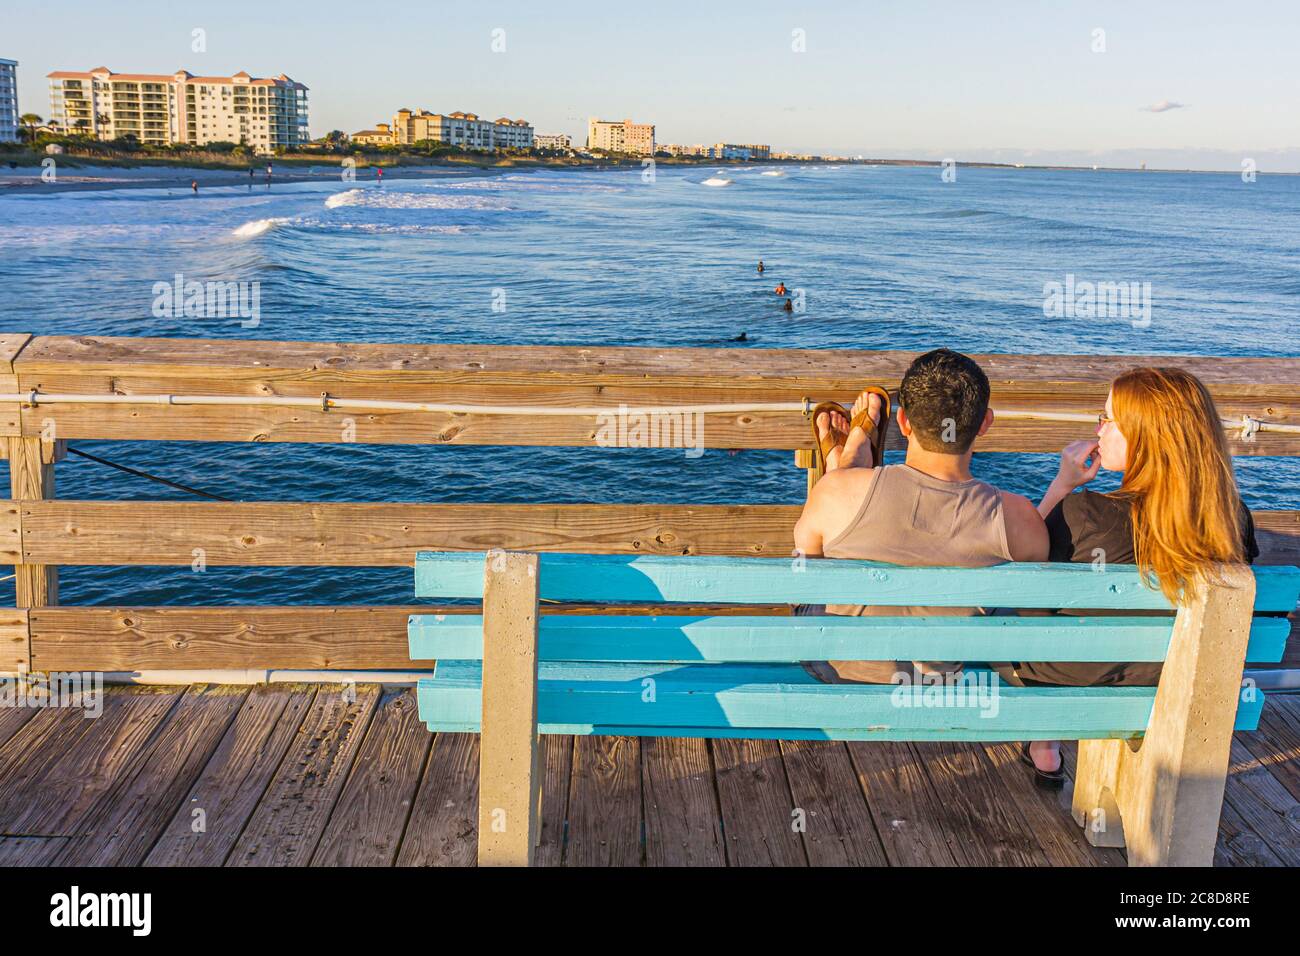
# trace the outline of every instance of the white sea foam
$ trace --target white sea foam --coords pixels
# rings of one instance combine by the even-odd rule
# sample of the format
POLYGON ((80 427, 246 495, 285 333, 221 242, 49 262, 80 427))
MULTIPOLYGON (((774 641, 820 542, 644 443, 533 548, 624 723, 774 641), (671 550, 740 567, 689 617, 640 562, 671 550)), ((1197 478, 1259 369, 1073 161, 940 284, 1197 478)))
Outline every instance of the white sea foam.
POLYGON ((263 234, 276 225, 289 221, 285 218, 266 218, 247 222, 233 230, 233 235, 242 238, 252 238, 263 234))
POLYGON ((780 170, 768 170, 761 173, 761 175, 766 176, 777 177, 781 177, 786 176, 784 172, 780 170))
POLYGON ((376 209, 407 210, 425 210, 432 209, 507 211, 511 208, 497 197, 456 194, 400 191, 375 188, 354 188, 349 190, 331 195, 325 201, 326 208, 358 207, 376 209))
POLYGON ((701 185, 713 187, 722 187, 732 185, 732 180, 724 177, 712 177, 701 182, 701 185))

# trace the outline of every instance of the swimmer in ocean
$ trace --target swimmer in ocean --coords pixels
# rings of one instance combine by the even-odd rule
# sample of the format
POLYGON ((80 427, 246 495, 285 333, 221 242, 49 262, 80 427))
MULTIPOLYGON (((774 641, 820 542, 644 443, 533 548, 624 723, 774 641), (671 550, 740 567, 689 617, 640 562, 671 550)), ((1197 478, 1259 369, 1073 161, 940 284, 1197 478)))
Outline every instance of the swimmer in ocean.
POLYGON ((760 275, 765 271, 765 267, 763 262, 760 258, 757 265, 757 271, 760 275))
POLYGON ((198 185, 197 180, 192 180, 191 185, 192 191, 196 196, 198 192, 198 185))
POLYGON ((787 289, 783 282, 780 282, 774 291, 776 295, 786 295, 787 289))
POLYGON ((793 312, 793 306, 792 299, 786 298, 783 308, 785 312, 793 312))

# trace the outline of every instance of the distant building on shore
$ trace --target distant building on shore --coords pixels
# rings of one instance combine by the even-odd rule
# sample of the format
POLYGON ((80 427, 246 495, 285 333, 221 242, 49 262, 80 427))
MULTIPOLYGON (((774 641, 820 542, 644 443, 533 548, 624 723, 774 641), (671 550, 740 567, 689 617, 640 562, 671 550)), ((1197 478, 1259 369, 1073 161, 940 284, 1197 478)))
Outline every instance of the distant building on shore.
POLYGON ((635 124, 629 119, 616 122, 612 121, 604 121, 593 117, 589 119, 588 129, 587 148, 619 153, 653 156, 655 150, 654 139, 656 127, 652 124, 635 124))
POLYGON ((17 97, 16 72, 17 61, 0 58, 0 142, 16 142, 18 138, 18 127, 19 113, 17 97))
POLYGON ((541 134, 534 137, 534 143, 536 147, 540 149, 561 150, 568 150, 572 148, 572 138, 567 134, 541 134))
POLYGON ((171 74, 118 74, 102 67, 86 72, 55 71, 48 74, 50 85, 51 125, 66 134, 85 134, 105 141, 132 134, 141 144, 201 146, 218 141, 241 144, 266 155, 281 147, 292 148, 308 143, 307 87, 282 74, 275 78, 256 78, 243 71, 228 77, 195 76, 184 70, 171 74))
POLYGON ((351 134, 349 138, 352 142, 375 145, 390 145, 394 142, 392 129, 388 123, 379 123, 372 129, 364 130, 351 134))
MULTIPOLYGON (((489 151, 502 148, 531 149, 534 143, 534 131, 532 126, 522 119, 499 118, 495 121, 482 119, 477 114, 462 112, 439 114, 422 109, 412 110, 403 108, 395 114, 391 127, 391 143, 397 145, 411 145, 423 141, 439 142, 466 149, 489 151)), ((377 129, 387 128, 387 124, 377 124, 377 129)))
POLYGON ((765 144, 733 144, 717 143, 711 149, 709 158, 722 159, 759 160, 766 160, 771 158, 770 146, 765 144))

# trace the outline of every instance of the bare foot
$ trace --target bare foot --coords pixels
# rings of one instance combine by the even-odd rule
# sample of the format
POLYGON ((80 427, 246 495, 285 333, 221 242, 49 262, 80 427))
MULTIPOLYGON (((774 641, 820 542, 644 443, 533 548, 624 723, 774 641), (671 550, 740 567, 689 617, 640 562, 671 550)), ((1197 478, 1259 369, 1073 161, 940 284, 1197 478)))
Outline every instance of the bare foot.
MULTIPOLYGON (((873 455, 868 433, 859 425, 850 431, 842 452, 839 456, 839 467, 860 467, 869 468, 874 467, 873 455)), ((858 413, 864 409, 868 410, 868 416, 879 428, 881 424, 882 404, 881 396, 873 392, 863 392, 858 396, 850 413, 850 417, 856 417, 858 413)))
MULTIPOLYGON (((822 412, 817 416, 816 421, 819 443, 824 444, 825 438, 833 433, 844 435, 849 429, 849 418, 841 411, 835 412, 822 412)), ((844 449, 843 441, 838 441, 826 457, 826 472, 840 467, 840 459, 844 449)))

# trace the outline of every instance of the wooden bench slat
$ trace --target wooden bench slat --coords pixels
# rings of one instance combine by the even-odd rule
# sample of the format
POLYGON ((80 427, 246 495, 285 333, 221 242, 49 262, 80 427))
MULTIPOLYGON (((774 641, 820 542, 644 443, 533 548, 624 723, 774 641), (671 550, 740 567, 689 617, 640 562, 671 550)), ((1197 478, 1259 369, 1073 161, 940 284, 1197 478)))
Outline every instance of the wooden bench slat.
MULTIPOLYGON (((765 662, 792 663, 807 660, 1092 661, 1164 661, 1173 630, 1173 619, 1160 617, 880 617, 808 616, 780 618, 751 616, 702 617, 573 615, 545 617, 540 622, 540 660, 549 661, 765 662)), ((483 652, 482 615, 411 615, 408 626, 409 653, 413 661, 446 659, 479 660, 483 652)), ((1291 624, 1284 618, 1256 618, 1252 623, 1247 659, 1254 662, 1275 662, 1282 659, 1291 624)))
MULTIPOLYGON (((541 597, 555 600, 783 603, 961 606, 1167 610, 1171 607, 1161 592, 1145 587, 1135 566, 1109 564, 1102 573, 1087 564, 1011 563, 984 568, 907 567, 844 559, 761 559, 729 557, 600 555, 549 553, 542 556, 541 597)), ((419 552, 415 572, 417 597, 482 598, 484 552, 419 552)), ((1300 590, 1300 568, 1279 566, 1256 568, 1256 611, 1292 611, 1300 590)))
MULTIPOLYGON (((966 683, 954 686, 832 685, 821 683, 796 665, 670 664, 543 663, 539 668, 538 717, 541 732, 607 733, 609 727, 669 727, 682 737, 684 728, 780 728, 809 731, 851 730, 865 736, 833 739, 914 739, 918 731, 941 733, 945 740, 1081 739, 1140 735, 1146 728, 1155 696, 1155 687, 1025 688, 996 683, 991 671, 969 668, 966 683), (589 728, 547 731, 547 725, 589 728)), ((421 717, 432 729, 475 724, 481 709, 481 664, 471 661, 441 661, 434 678, 420 680, 418 696, 421 717)), ((1255 692, 1239 704, 1237 730, 1256 727, 1263 695, 1255 692)))

